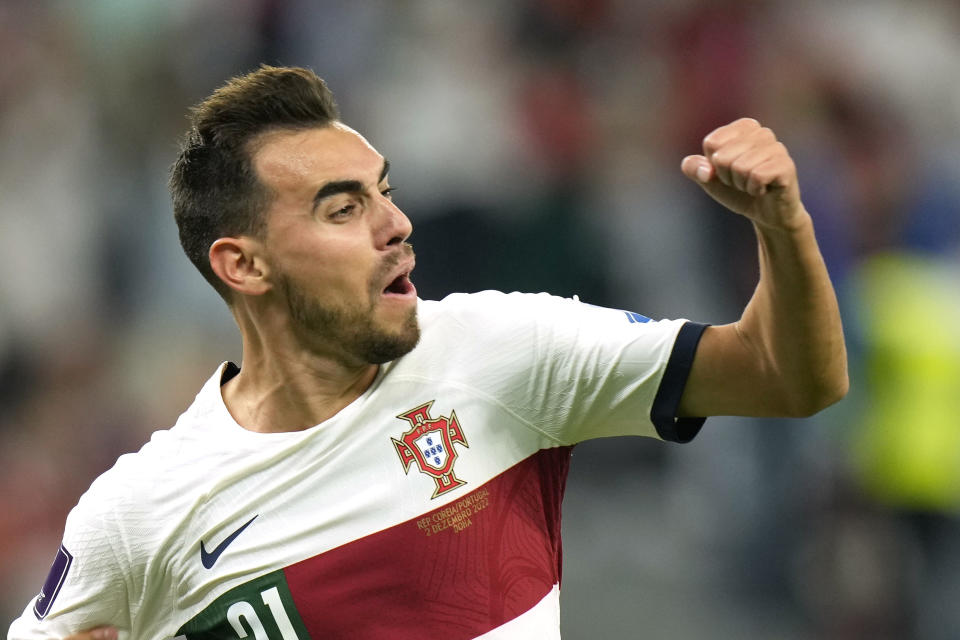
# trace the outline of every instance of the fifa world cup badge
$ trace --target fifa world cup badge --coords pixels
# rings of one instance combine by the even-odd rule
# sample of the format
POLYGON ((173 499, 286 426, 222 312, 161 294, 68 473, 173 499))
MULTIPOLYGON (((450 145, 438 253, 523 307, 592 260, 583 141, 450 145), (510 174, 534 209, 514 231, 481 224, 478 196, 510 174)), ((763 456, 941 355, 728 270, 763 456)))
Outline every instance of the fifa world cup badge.
POLYGON ((403 465, 405 473, 408 473, 411 463, 415 462, 421 472, 432 477, 435 483, 435 490, 432 499, 467 483, 455 476, 453 467, 458 455, 453 444, 469 447, 454 410, 449 417, 432 418, 429 413, 433 400, 398 415, 397 418, 407 421, 412 427, 401 435, 400 439, 390 438, 403 465))

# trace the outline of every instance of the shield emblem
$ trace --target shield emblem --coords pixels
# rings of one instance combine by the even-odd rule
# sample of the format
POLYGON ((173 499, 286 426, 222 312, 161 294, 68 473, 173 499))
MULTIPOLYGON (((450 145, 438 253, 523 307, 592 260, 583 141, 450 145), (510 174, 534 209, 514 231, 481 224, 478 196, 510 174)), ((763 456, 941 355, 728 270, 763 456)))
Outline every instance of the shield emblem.
POLYGON ((434 427, 412 441, 419 451, 422 464, 442 473, 446 464, 449 459, 449 445, 444 441, 450 438, 444 438, 445 430, 438 424, 436 429, 434 427))
POLYGON ((429 413, 433 400, 396 417, 410 422, 411 429, 401 435, 401 439, 391 439, 404 467, 404 472, 408 473, 411 463, 415 462, 421 472, 430 476, 435 480, 436 488, 433 498, 466 483, 454 475, 453 466, 458 456, 453 444, 468 445, 454 410, 449 417, 432 418, 429 413))

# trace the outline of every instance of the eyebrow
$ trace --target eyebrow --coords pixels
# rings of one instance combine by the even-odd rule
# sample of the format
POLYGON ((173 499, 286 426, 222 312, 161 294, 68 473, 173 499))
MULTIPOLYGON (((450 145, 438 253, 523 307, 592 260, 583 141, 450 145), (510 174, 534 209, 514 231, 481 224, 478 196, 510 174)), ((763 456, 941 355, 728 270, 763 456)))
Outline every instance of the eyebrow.
MULTIPOLYGON (((338 180, 326 183, 318 190, 313 199, 313 208, 316 209, 324 199, 340 193, 355 193, 363 191, 363 184, 358 180, 338 180)), ((382 170, 378 179, 378 184, 384 180, 389 172, 390 168, 390 162, 384 158, 382 170)))

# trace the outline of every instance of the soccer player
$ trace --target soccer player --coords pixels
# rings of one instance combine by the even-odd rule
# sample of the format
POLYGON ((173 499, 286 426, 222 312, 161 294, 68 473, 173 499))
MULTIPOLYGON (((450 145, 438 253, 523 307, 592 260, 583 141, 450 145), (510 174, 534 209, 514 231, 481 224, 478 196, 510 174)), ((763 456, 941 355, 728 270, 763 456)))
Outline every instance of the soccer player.
POLYGON ((840 399, 847 390, 845 346, 835 297, 800 197, 794 163, 770 130, 747 118, 718 129, 703 141, 703 154, 685 157, 681 170, 716 200, 752 221, 758 239, 761 278, 738 323, 711 327, 682 320, 661 321, 542 294, 454 294, 439 302, 417 299, 410 222, 392 200, 388 161, 365 139, 340 121, 332 96, 320 79, 305 69, 265 67, 229 82, 196 108, 169 184, 185 253, 228 304, 243 337, 243 365, 221 364, 177 423, 98 478, 67 518, 63 541, 43 588, 10 629, 9 640, 44 638, 282 638, 559 638, 560 507, 571 447, 584 439, 635 433, 685 443, 709 415, 807 416, 840 399))

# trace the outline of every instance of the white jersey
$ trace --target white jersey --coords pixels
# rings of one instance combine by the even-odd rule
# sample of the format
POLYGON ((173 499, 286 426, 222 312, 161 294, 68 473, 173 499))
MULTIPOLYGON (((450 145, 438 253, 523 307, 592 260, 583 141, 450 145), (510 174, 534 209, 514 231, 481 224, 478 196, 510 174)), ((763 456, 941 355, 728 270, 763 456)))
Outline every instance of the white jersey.
POLYGON ((124 456, 96 481, 68 516, 63 543, 42 591, 10 629, 9 640, 57 638, 104 623, 119 627, 121 640, 235 638, 272 639, 559 638, 560 509, 571 445, 589 438, 633 434, 683 441, 694 436, 702 421, 673 419, 702 326, 680 320, 653 322, 637 314, 601 308, 551 296, 487 292, 418 303, 423 337, 414 351, 382 367, 369 389, 334 417, 305 431, 257 434, 238 426, 226 409, 219 389, 238 369, 224 362, 172 429, 157 432, 139 452, 124 456))

